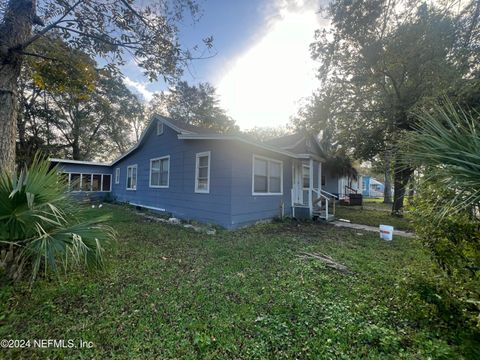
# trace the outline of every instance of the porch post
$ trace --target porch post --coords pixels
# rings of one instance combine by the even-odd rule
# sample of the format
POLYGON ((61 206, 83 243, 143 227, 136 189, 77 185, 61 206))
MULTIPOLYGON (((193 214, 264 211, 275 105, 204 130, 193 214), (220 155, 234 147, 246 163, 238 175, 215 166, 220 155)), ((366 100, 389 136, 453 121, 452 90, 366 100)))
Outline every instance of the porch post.
POLYGON ((321 192, 321 188, 322 190, 321 186, 322 170, 322 162, 319 161, 318 164, 319 164, 318 169, 318 191, 319 195, 321 192))
POLYGON ((313 160, 314 159, 310 158, 309 163, 309 216, 312 217, 313 213, 313 195, 312 197, 313 191, 313 160))

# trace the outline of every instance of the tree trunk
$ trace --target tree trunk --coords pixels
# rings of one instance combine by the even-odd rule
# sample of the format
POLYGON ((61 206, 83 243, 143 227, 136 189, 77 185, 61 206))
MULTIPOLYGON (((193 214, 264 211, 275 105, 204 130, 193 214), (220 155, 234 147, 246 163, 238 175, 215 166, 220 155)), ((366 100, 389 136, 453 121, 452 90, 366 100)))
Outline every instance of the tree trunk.
POLYGON ((395 161, 394 178, 394 199, 392 211, 392 215, 402 215, 403 212, 404 200, 407 185, 413 173, 413 169, 406 167, 397 160, 395 161))
POLYGON ((391 181, 391 150, 387 150, 385 151, 384 162, 384 203, 389 204, 393 203, 392 202, 391 181))
POLYGON ((6 8, 3 22, 0 26, 0 171, 6 171, 13 174, 15 170, 16 125, 18 108, 18 81, 22 64, 21 46, 28 38, 31 34, 33 20, 35 15, 35 0, 10 0, 6 8))

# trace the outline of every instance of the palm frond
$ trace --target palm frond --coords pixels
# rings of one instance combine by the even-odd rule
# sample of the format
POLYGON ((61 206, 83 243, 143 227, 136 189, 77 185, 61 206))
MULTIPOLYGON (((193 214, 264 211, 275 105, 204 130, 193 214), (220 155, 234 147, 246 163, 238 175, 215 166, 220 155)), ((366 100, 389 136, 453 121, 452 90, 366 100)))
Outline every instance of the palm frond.
POLYGON ((0 174, 0 246, 14 244, 19 251, 15 251, 19 259, 30 260, 32 280, 36 278, 41 270, 45 275, 49 273, 59 274, 60 268, 66 270, 74 266, 85 265, 87 269, 102 267, 104 248, 109 241, 115 238, 115 231, 104 223, 110 219, 106 216, 102 216, 86 221, 82 220, 82 208, 65 194, 66 186, 64 178, 40 156, 36 156, 28 170, 23 170, 16 176, 11 177, 8 173, 0 174))
POLYGON ((424 111, 418 114, 418 122, 415 131, 405 140, 403 152, 404 162, 424 169, 425 180, 431 180, 455 192, 455 196, 451 200, 451 209, 459 210, 480 205, 480 117, 478 113, 470 113, 454 106, 451 102, 447 101, 443 106, 438 105, 433 111, 424 111))

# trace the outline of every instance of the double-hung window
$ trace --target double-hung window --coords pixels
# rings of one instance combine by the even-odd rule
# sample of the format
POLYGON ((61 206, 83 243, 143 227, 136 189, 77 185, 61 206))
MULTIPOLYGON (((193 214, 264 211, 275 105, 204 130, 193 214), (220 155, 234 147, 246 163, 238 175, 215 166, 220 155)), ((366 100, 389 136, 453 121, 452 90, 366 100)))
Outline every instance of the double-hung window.
POLYGON ((282 195, 283 173, 283 163, 280 161, 259 156, 253 156, 253 176, 252 195, 282 195))
POLYGON ((164 157, 152 159, 150 161, 150 187, 166 188, 169 187, 169 172, 170 156, 164 156, 164 157))
POLYGON ((119 184, 120 182, 120 168, 116 168, 115 171, 115 184, 119 184))
POLYGON ((137 165, 131 165, 127 167, 127 171, 126 188, 128 190, 136 190, 137 186, 137 165))
POLYGON ((210 181, 210 156, 211 154, 209 150, 208 152, 196 153, 196 161, 195 184, 195 192, 200 193, 209 193, 210 181))

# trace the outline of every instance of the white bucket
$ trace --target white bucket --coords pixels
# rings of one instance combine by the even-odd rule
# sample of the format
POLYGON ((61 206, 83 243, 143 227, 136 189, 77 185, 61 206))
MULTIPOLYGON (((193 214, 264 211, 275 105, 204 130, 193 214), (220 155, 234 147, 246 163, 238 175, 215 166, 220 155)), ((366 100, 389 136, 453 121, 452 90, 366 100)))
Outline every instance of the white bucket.
POLYGON ((379 226, 380 238, 387 241, 391 241, 393 238, 393 233, 394 229, 393 226, 385 225, 381 225, 379 226))

